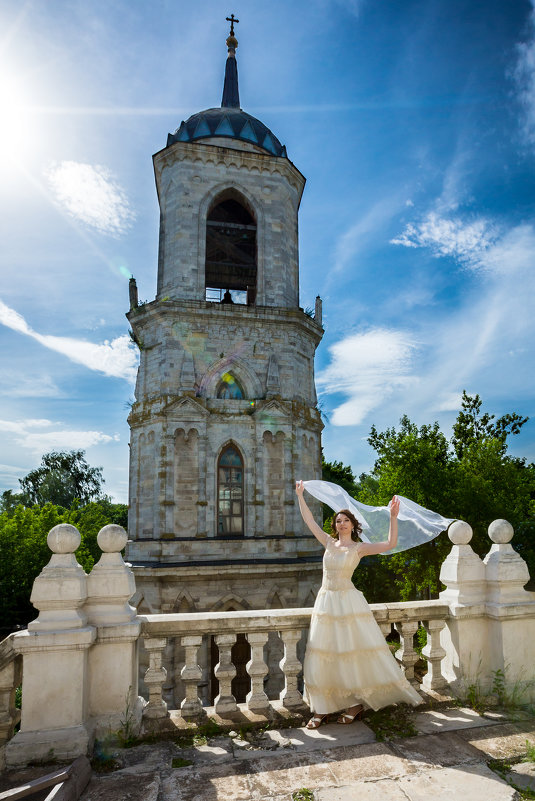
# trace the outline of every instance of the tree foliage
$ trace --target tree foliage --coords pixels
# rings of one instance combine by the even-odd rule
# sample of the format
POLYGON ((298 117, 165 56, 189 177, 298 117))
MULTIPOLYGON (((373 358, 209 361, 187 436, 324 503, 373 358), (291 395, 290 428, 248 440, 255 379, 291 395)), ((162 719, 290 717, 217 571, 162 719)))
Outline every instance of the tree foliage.
POLYGON ((84 505, 100 497, 104 481, 101 467, 90 467, 85 458, 85 452, 81 450, 73 450, 66 452, 58 452, 54 451, 43 455, 40 467, 31 471, 20 481, 22 499, 25 505, 30 506, 36 504, 41 506, 49 502, 69 509, 76 500, 84 505))
MULTIPOLYGON (((454 424, 452 438, 449 442, 437 423, 418 427, 405 416, 401 417, 399 429, 391 428, 379 433, 373 426, 368 440, 378 455, 372 473, 375 484, 360 482, 359 501, 378 505, 387 503, 394 493, 403 495, 447 517, 465 520, 472 526, 474 533, 471 545, 481 557, 489 551, 488 527, 492 520, 502 518, 511 522, 516 532, 513 544, 528 562, 531 574, 535 576, 535 545, 533 541, 535 502, 535 466, 507 454, 507 438, 518 433, 527 420, 514 413, 499 417, 481 412, 482 401, 478 395, 471 397, 464 391, 461 409, 454 424)), ((416 549, 387 557, 379 557, 378 561, 387 562, 396 575, 395 582, 402 599, 436 596, 440 589, 439 574, 441 564, 452 546, 444 533, 431 542, 416 549)))

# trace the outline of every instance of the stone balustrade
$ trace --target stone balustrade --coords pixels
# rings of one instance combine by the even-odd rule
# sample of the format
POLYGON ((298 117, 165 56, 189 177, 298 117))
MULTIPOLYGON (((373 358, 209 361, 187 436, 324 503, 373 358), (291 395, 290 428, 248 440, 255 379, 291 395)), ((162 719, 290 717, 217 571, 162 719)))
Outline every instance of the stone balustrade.
MULTIPOLYGON (((134 575, 120 554, 126 543, 126 533, 119 526, 105 526, 96 538, 103 554, 88 576, 74 558, 81 537, 75 527, 63 523, 50 531, 47 541, 53 555, 34 583, 31 600, 39 614, 24 631, 12 634, 0 644, 0 766, 17 767, 53 754, 56 759, 69 759, 92 752, 94 738, 127 725, 130 734, 165 722, 170 714, 167 701, 174 679, 164 667, 170 642, 175 641, 185 657, 179 674, 183 687, 179 713, 185 718, 199 718, 205 709, 199 689, 203 679, 200 650, 212 636, 220 658, 212 671, 219 684, 213 712, 226 718, 240 708, 231 688, 236 669, 232 654, 233 644, 246 638, 251 655, 245 667, 251 687, 244 700, 248 711, 266 715, 275 700, 288 710, 298 710, 305 705, 300 691, 303 647, 312 612, 311 608, 141 615, 128 603, 135 592, 134 575), (265 687, 272 668, 265 659, 266 650, 272 637, 279 637, 284 651, 278 667, 285 682, 276 697, 269 697, 265 687), (142 641, 150 659, 144 678, 148 699, 138 696, 139 646, 142 641), (14 734, 19 717, 14 695, 23 682, 21 729, 14 734)), ((510 544, 514 531, 507 521, 497 520, 488 528, 492 547, 483 561, 470 548, 471 526, 458 520, 447 532, 453 546, 441 569, 440 578, 446 587, 437 600, 371 605, 372 611, 385 637, 395 630, 400 642, 396 655, 408 680, 416 686, 415 665, 419 657, 413 642, 420 623, 427 631, 427 642, 421 653, 428 665, 420 689, 464 695, 476 683, 482 692, 490 692, 498 676, 503 692, 522 702, 535 702, 535 593, 524 590, 529 577, 525 562, 510 544)))
MULTIPOLYGON (((185 663, 180 674, 186 691, 180 709, 184 717, 198 717, 204 712, 199 687, 203 676, 199 667, 199 652, 205 636, 214 636, 219 652, 219 662, 215 665, 214 673, 219 682, 219 692, 214 701, 214 712, 224 717, 237 711, 238 705, 231 689, 232 680, 237 672, 231 658, 231 651, 239 634, 244 634, 251 648, 251 658, 246 667, 252 687, 246 698, 247 709, 257 714, 267 713, 271 702, 264 690, 264 678, 270 670, 263 655, 270 631, 279 634, 284 647, 284 656, 280 664, 285 684, 279 699, 286 709, 301 709, 304 705, 298 679, 303 667, 297 653, 297 645, 310 626, 311 608, 160 614, 139 616, 144 645, 149 654, 149 667, 145 676, 145 683, 150 689, 149 701, 143 712, 145 719, 161 719, 170 715, 164 696, 167 674, 164 664, 164 653, 170 639, 178 639, 185 650, 185 663)), ((407 679, 415 685, 414 666, 419 657, 414 645, 414 636, 421 622, 428 633, 428 641, 422 652, 429 666, 422 683, 425 689, 438 690, 447 684, 440 667, 446 651, 440 646, 440 633, 445 626, 449 611, 448 605, 439 600, 370 605, 383 634, 388 637, 394 627, 400 637, 400 647, 395 655, 404 669, 407 679)))
POLYGON ((20 721, 21 714, 16 705, 16 691, 22 682, 22 656, 15 651, 14 644, 15 634, 11 634, 0 643, 0 747, 13 737, 15 728, 20 721))

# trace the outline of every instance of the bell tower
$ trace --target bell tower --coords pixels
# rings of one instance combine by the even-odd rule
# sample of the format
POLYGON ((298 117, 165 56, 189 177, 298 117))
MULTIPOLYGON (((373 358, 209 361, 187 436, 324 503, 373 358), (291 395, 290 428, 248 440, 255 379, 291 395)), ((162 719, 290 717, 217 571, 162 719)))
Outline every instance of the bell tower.
POLYGON ((240 108, 234 23, 232 16, 221 106, 194 114, 168 136, 167 146, 153 157, 160 213, 157 295, 154 301, 139 306, 135 281, 131 282, 131 307, 127 316, 140 351, 140 364, 131 416, 129 558, 134 567, 142 612, 308 606, 320 577, 322 549, 302 524, 294 490, 296 478, 321 478, 321 422, 314 385, 314 353, 322 337, 321 302, 318 297, 314 316, 299 307, 298 212, 305 181, 270 128, 240 108))

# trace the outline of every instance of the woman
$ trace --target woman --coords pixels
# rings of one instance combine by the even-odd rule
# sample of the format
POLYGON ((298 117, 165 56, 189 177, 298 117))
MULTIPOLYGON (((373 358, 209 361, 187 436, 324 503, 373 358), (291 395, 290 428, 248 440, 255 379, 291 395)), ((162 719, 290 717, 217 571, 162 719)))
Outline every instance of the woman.
POLYGON ((361 715, 365 706, 377 709, 394 703, 405 702, 414 705, 421 703, 421 698, 405 678, 401 669, 392 655, 368 605, 362 593, 354 587, 351 580, 354 570, 363 556, 387 552, 397 546, 399 501, 394 495, 389 505, 390 515, 389 535, 386 541, 373 543, 360 541, 361 525, 349 509, 340 510, 334 517, 332 523, 334 538, 322 530, 315 521, 304 499, 304 486, 302 481, 296 481, 296 491, 303 520, 325 549, 323 564, 323 581, 314 606, 304 664, 305 697, 313 713, 306 728, 317 729, 330 713, 343 710, 336 722, 347 725, 361 715))

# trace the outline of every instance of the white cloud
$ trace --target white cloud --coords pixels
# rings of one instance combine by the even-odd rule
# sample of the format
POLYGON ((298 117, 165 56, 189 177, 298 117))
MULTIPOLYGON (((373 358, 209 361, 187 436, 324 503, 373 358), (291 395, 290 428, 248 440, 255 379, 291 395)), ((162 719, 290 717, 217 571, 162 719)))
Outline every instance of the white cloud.
POLYGON ((345 269, 364 247, 368 241, 370 241, 377 235, 377 231, 384 227, 403 206, 404 200, 397 196, 382 199, 374 204, 365 215, 361 217, 343 234, 339 237, 335 251, 335 264, 329 275, 333 276, 345 269))
POLYGON ((138 357, 136 349, 127 335, 123 335, 111 341, 106 341, 100 344, 96 344, 73 338, 39 334, 30 327, 21 315, 9 307, 0 300, 0 322, 12 329, 31 337, 47 348, 65 355, 72 361, 109 376, 124 378, 129 381, 134 381, 136 376, 138 357))
POLYGON ((494 244, 479 255, 478 262, 479 266, 497 275, 532 276, 535 260, 535 231, 532 225, 524 224, 515 227, 503 234, 494 244))
POLYGON ((495 242, 497 235, 497 229, 489 220, 482 218, 466 222, 459 217, 448 220, 432 210, 420 223, 409 223, 400 236, 391 240, 391 244, 400 245, 413 248, 428 247, 435 257, 450 256, 464 265, 472 267, 480 265, 482 254, 495 242))
POLYGON ((435 257, 450 257, 470 269, 484 271, 494 275, 531 275, 535 261, 535 228, 529 224, 522 224, 504 231, 493 221, 483 218, 465 221, 460 216, 453 219, 445 219, 432 210, 421 222, 408 224, 400 236, 391 240, 392 244, 415 248, 428 248, 435 257))
POLYGON ((441 401, 439 401, 435 407, 437 411, 457 411, 461 409, 462 401, 462 392, 452 392, 444 396, 441 401))
POLYGON ((119 440, 119 435, 111 436, 98 431, 68 430, 55 427, 61 425, 48 420, 26 420, 20 421, 0 420, 0 431, 13 435, 15 442, 18 447, 26 448, 38 454, 52 450, 79 449, 84 450, 94 445, 119 440))
POLYGON ((109 170, 101 166, 68 161, 64 161, 59 164, 52 164, 45 173, 59 205, 65 209, 70 216, 103 233, 119 236, 129 229, 135 217, 124 191, 109 170))
POLYGON ((3 396, 8 397, 54 397, 56 398, 64 395, 49 375, 21 375, 20 372, 4 372, 0 377, 0 391, 3 396))
POLYGON ((365 332, 352 334, 329 347, 331 362, 325 370, 318 376, 317 383, 324 395, 341 393, 349 398, 334 410, 331 421, 336 426, 359 425, 373 409, 382 404, 385 398, 398 389, 413 384, 416 380, 410 373, 412 355, 417 343, 408 335, 399 331, 376 328, 365 332))
POLYGON ((526 42, 518 43, 517 48, 518 57, 514 73, 518 95, 523 111, 522 127, 525 138, 530 144, 535 145, 535 6, 532 0, 532 11, 530 15, 530 37, 526 42))

